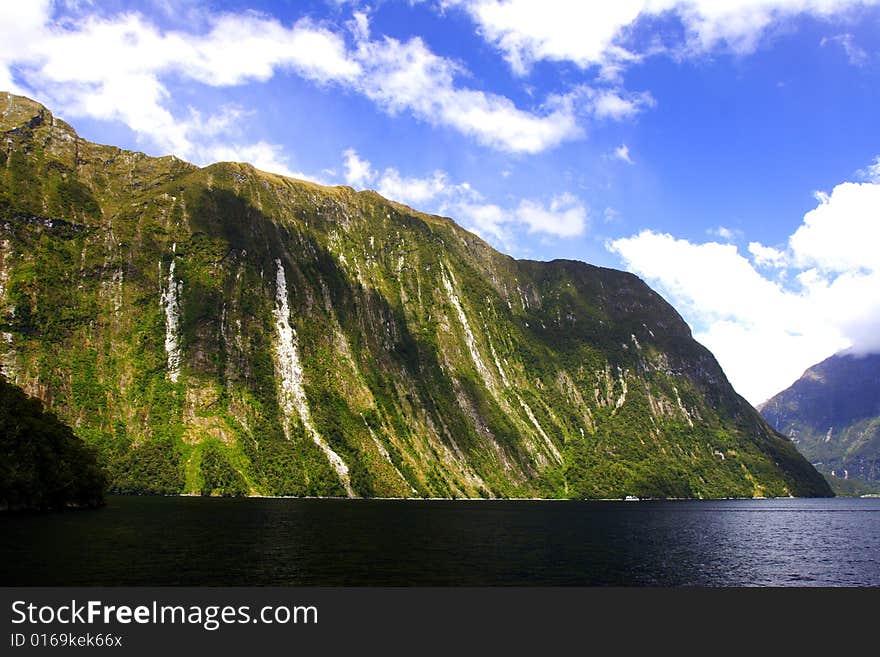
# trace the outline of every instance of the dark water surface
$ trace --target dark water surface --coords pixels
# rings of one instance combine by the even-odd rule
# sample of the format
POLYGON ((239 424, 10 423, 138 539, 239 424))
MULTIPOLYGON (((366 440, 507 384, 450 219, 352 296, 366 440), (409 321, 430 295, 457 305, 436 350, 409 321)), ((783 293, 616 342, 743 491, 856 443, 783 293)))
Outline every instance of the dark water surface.
POLYGON ((0 517, 0 585, 529 585, 880 586, 880 499, 612 502, 492 501, 414 501, 110 497, 104 510, 0 517))

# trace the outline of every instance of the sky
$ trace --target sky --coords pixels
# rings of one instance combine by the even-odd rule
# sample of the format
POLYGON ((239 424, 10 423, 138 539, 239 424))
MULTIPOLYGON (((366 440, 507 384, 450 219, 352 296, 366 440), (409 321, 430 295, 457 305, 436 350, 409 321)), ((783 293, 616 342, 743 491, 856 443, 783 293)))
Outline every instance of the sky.
POLYGON ((880 0, 617 0, 613 3, 552 0, 321 0, 280 2, 0 0, 0 89, 32 97, 72 124, 83 138, 158 155, 173 154, 197 164, 234 160, 299 178, 372 190, 421 210, 450 216, 503 252, 531 260, 574 259, 636 273, 674 305, 700 341, 714 353, 737 391, 756 405, 791 384, 806 368, 840 350, 866 354, 880 347, 880 0))

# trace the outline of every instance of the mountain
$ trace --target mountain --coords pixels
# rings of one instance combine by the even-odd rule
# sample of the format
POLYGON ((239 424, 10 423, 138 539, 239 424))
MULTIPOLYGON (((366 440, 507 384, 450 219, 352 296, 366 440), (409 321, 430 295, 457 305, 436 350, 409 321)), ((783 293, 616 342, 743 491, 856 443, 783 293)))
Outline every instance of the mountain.
POLYGON ((870 482, 880 482, 880 355, 858 356, 841 352, 811 367, 791 386, 778 394, 761 406, 761 413, 772 426, 791 438, 801 452, 822 472, 844 479, 854 478, 870 482))
POLYGON ((103 505, 104 476, 97 464, 95 454, 65 425, 51 413, 45 411, 40 400, 30 397, 0 376, 0 511, 19 510, 44 510, 71 507, 95 507, 103 505))
POLYGON ((713 356, 693 339, 687 325, 671 306, 634 275, 572 261, 518 261, 497 252, 448 218, 424 214, 368 191, 323 186, 257 171, 247 164, 221 163, 199 168, 173 157, 157 158, 87 142, 37 102, 0 93, 0 361, 9 378, 44 400, 98 451, 115 491, 171 493, 483 497, 691 497, 829 495, 824 479, 733 390, 713 356))

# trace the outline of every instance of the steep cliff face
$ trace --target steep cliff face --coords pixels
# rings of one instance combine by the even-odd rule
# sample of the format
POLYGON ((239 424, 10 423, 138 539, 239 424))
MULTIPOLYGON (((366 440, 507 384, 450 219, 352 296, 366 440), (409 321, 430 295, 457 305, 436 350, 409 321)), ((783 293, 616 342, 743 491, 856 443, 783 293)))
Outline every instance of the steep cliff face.
POLYGON ((687 325, 667 303, 633 275, 570 261, 521 262, 500 254, 447 218, 426 215, 368 192, 317 185, 264 173, 242 164, 222 163, 199 169, 172 157, 153 158, 87 142, 36 102, 0 94, 0 309, 3 369, 12 380, 47 401, 87 442, 99 448, 117 490, 380 496, 542 496, 549 497, 821 495, 830 493, 820 475, 732 389, 712 355, 692 339, 687 325))
POLYGON ((41 401, 30 397, 0 376, 0 512, 24 510, 47 510, 74 507, 97 507, 103 505, 104 476, 97 464, 95 454, 65 425, 52 414, 45 412, 41 401))
POLYGON ((792 386, 776 395, 761 407, 761 412, 770 424, 791 438, 801 452, 821 471, 843 479, 853 478, 873 482, 880 482, 880 355, 855 356, 846 354, 837 354, 808 369, 792 386))

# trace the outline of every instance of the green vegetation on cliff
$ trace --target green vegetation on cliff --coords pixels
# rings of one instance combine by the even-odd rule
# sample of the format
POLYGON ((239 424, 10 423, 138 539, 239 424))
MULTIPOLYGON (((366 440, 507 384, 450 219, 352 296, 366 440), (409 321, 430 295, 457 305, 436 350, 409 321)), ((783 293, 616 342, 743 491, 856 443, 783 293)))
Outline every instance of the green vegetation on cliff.
POLYGON ((23 391, 10 384, 0 374, 0 511, 17 510, 44 510, 71 507, 95 507, 103 504, 104 475, 98 467, 95 455, 71 430, 50 412, 45 412, 41 401, 27 396, 23 391))
POLYGON ((484 497, 738 497, 830 494, 826 481, 732 389, 712 355, 693 340, 686 324, 668 304, 635 276, 571 261, 529 262, 504 256, 447 218, 423 214, 369 192, 326 187, 260 172, 245 164, 222 163, 199 169, 172 157, 155 158, 85 142, 38 103, 0 93, 0 318, 0 357, 11 379, 42 398, 98 451, 115 490, 163 493, 484 497))

